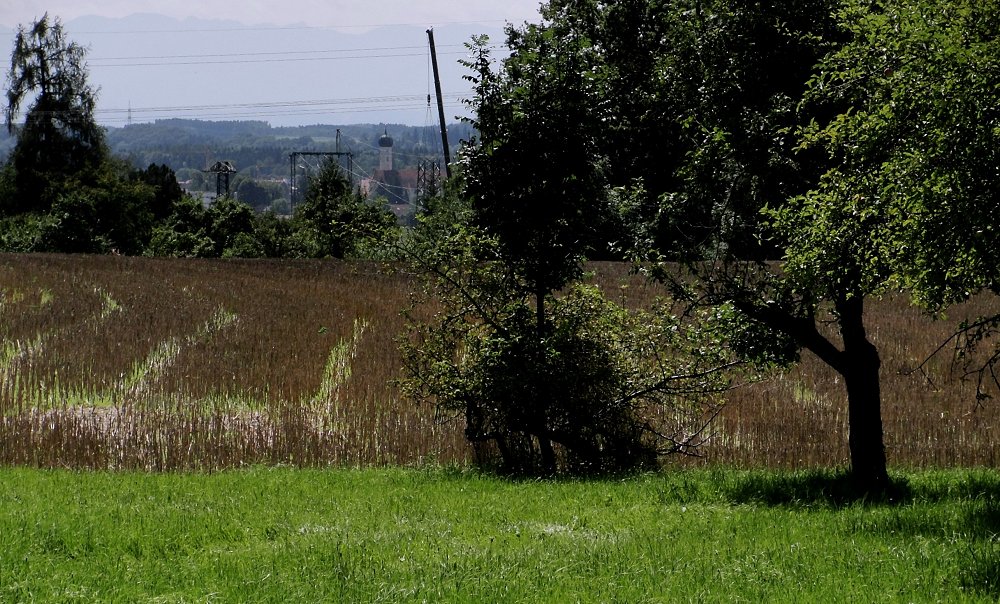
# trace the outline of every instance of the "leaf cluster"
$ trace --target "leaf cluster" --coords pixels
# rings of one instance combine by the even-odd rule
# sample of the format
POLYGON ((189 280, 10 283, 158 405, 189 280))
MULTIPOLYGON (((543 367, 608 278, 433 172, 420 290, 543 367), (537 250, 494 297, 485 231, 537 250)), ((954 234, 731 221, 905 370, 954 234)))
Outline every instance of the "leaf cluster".
POLYGON ((995 1, 939 0, 885 0, 879 3, 847 2, 839 17, 849 40, 823 60, 810 84, 806 102, 842 103, 851 107, 827 120, 810 124, 801 131, 804 146, 824 149, 836 161, 816 188, 775 218, 779 229, 796 234, 788 250, 790 264, 801 278, 823 283, 822 287, 841 287, 833 267, 848 260, 854 267, 855 291, 874 294, 891 285, 908 288, 922 305, 937 311, 981 289, 996 289, 998 275, 995 260, 1000 244, 996 223, 998 203, 996 189, 1000 142, 1000 46, 995 35, 1000 22, 1000 8, 995 1))

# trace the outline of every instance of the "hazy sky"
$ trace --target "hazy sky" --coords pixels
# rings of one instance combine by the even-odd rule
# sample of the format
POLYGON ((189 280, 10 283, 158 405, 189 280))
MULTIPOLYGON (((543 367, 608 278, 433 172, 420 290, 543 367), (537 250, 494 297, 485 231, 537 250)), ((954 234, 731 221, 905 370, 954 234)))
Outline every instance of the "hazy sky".
POLYGON ((11 26, 29 22, 47 12, 67 20, 87 15, 122 17, 137 13, 155 13, 177 18, 221 19, 236 21, 246 25, 270 24, 281 25, 304 23, 315 26, 342 26, 353 27, 392 24, 436 25, 451 22, 494 22, 536 20, 540 0, 296 0, 285 2, 270 0, 49 0, 6 0, 0 11, 0 24, 11 26))
POLYGON ((4 47, 11 48, 13 28, 48 13, 63 20, 68 37, 88 48, 89 82, 99 90, 97 120, 109 127, 175 117, 216 120, 251 119, 268 121, 274 125, 375 123, 425 125, 436 118, 427 101, 431 83, 426 28, 434 28, 448 121, 468 113, 462 101, 470 96, 470 85, 463 78, 469 71, 458 63, 469 54, 465 45, 473 35, 488 34, 494 42, 502 43, 504 23, 538 22, 539 0, 293 0, 285 2, 254 0, 47 0, 0 0, 0 60, 7 65, 4 47))

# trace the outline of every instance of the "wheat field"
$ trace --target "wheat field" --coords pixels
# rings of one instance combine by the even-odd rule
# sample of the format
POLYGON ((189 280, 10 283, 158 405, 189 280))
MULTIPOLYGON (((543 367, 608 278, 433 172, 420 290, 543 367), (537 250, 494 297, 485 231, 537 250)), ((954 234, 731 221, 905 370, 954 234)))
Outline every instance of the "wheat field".
MULTIPOLYGON (((346 466, 469 462, 460 422, 400 398, 396 384, 401 368, 396 343, 406 327, 401 314, 417 281, 399 268, 372 263, 329 261, 198 260, 52 255, 0 255, 0 463, 7 465, 154 470, 191 469, 210 470, 251 465, 346 466)), ((903 467, 996 465, 999 418, 993 402, 975 403, 975 384, 961 377, 946 349, 921 371, 913 371, 948 335, 960 317, 996 311, 996 299, 985 297, 953 311, 947 321, 932 322, 898 296, 869 305, 869 333, 883 355, 883 408, 889 464, 903 467)), ((701 457, 667 460, 667 464, 797 468, 841 466, 847 463, 846 403, 842 380, 807 353, 798 365, 732 391, 701 457)), ((632 275, 624 265, 592 264, 594 279, 610 294, 640 306, 664 292, 632 275)))

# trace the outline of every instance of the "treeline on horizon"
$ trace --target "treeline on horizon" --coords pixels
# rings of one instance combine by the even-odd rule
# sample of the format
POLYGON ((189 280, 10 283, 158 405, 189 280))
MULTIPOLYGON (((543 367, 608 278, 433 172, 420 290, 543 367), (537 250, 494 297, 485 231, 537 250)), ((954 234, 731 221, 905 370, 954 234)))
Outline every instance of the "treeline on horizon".
MULTIPOLYGON (((336 151, 338 131, 340 135, 340 151, 351 153, 358 172, 370 176, 378 166, 378 140, 386 131, 393 139, 394 165, 397 169, 416 166, 421 160, 442 162, 440 131, 438 126, 412 126, 400 124, 373 124, 285 126, 275 127, 261 121, 211 121, 170 119, 108 129, 108 144, 113 154, 129 159, 136 167, 143 167, 152 164, 167 164, 184 178, 183 169, 204 170, 206 159, 232 161, 240 172, 256 178, 287 178, 289 170, 288 155, 293 151, 336 151)), ((453 154, 457 152, 462 141, 472 139, 473 131, 469 124, 453 123, 448 126, 449 146, 453 154)))
MULTIPOLYGON (((340 150, 351 153, 359 173, 371 175, 378 165, 378 138, 387 132, 393 138, 394 164, 397 169, 414 167, 421 161, 442 161, 440 130, 437 125, 417 126, 393 123, 364 123, 341 125, 318 124, 297 126, 274 126, 260 120, 209 120, 170 118, 118 127, 105 127, 106 141, 112 155, 123 158, 136 168, 145 168, 152 164, 163 164, 175 171, 181 180, 189 180, 194 173, 201 173, 216 161, 230 161, 237 167, 238 175, 254 179, 287 179, 289 171, 289 154, 293 151, 335 151, 338 131, 341 139, 340 150)), ((468 123, 456 122, 448 125, 449 146, 453 156, 457 154, 462 142, 471 140, 475 132, 468 123)), ((3 129, 0 133, 0 161, 7 161, 16 144, 17 137, 3 129)))

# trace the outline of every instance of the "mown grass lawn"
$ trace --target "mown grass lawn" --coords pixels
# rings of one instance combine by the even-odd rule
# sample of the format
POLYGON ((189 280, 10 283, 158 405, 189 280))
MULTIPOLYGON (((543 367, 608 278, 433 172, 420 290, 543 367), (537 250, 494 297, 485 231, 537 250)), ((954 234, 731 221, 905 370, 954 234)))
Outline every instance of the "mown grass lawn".
POLYGON ((260 468, 211 474, 80 472, 0 468, 0 602, 208 602, 271 601, 294 602, 763 602, 918 602, 995 601, 1000 570, 1000 473, 989 471, 935 471, 897 475, 905 484, 896 502, 871 503, 850 499, 836 474, 692 470, 601 481, 511 481, 450 469, 309 470, 260 468))

